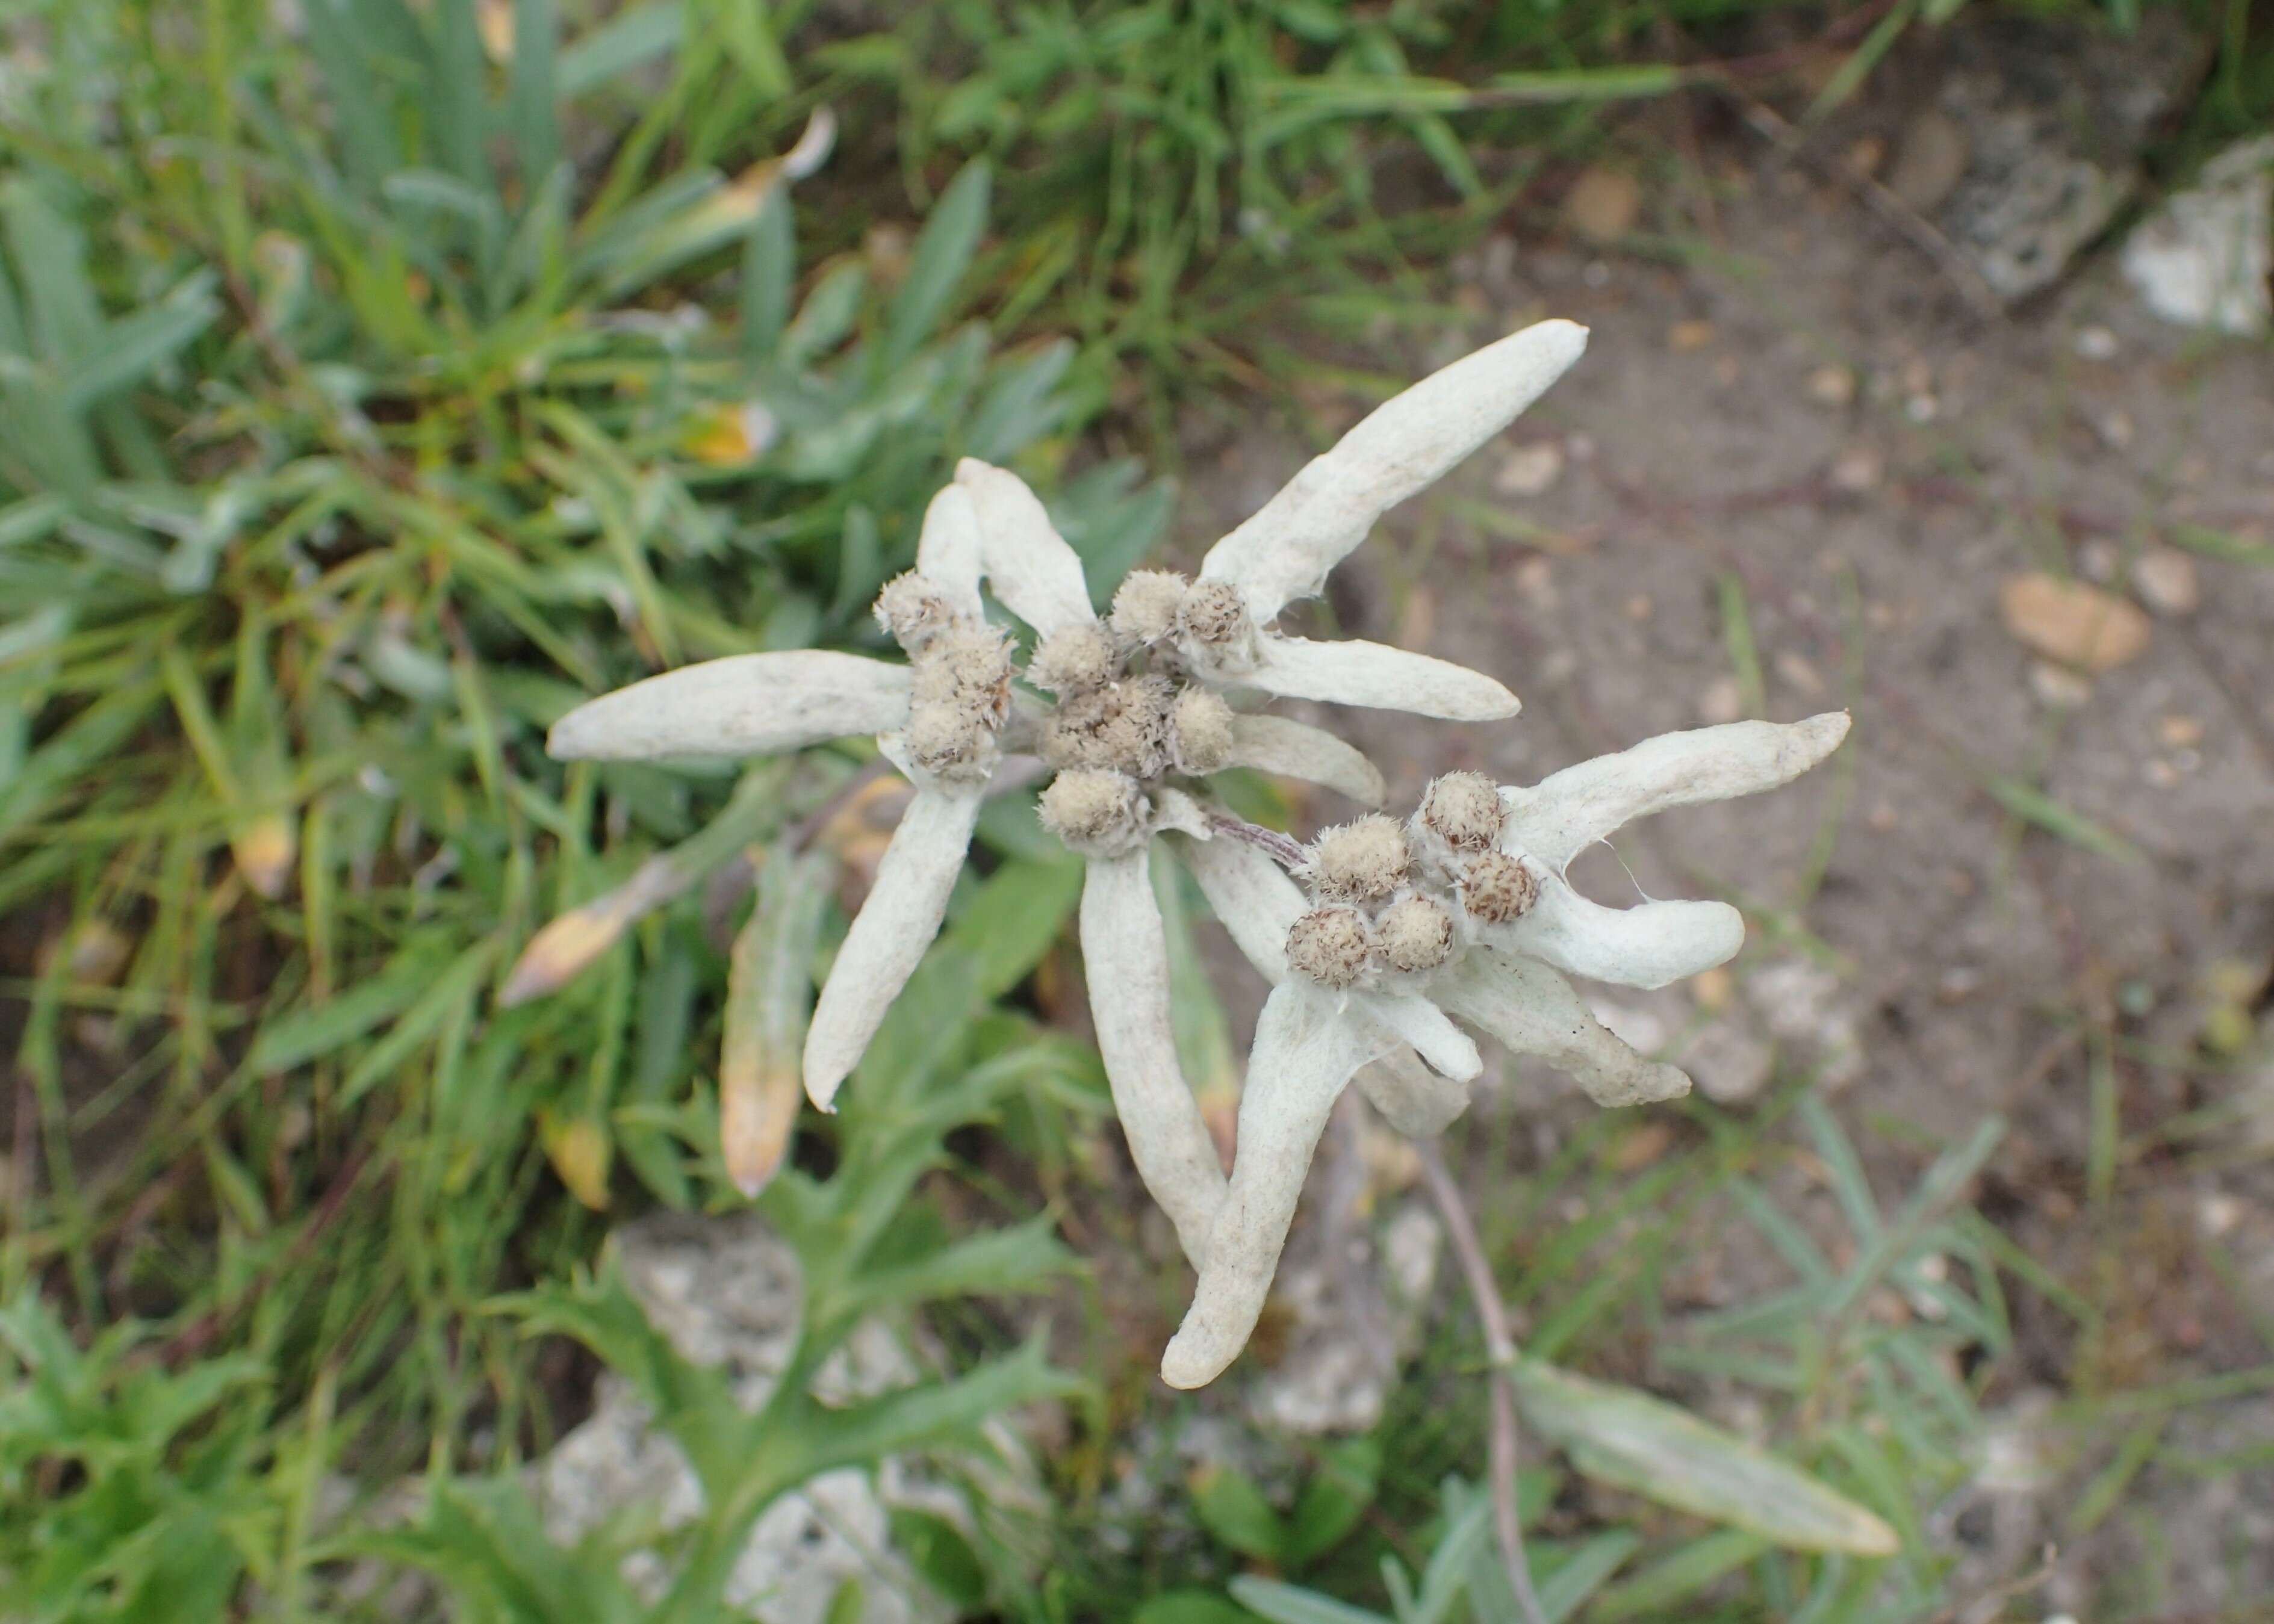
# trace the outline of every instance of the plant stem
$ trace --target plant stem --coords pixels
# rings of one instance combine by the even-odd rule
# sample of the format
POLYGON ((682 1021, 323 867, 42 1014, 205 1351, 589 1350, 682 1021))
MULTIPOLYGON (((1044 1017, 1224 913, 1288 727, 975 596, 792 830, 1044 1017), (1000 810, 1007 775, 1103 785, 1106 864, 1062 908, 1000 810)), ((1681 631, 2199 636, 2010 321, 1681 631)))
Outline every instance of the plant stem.
POLYGON ((1464 1198, 1434 1140, 1412 1141, 1429 1193, 1442 1218, 1475 1304, 1492 1370, 1488 1472, 1496 1532, 1509 1580, 1525 1624, 1547 1624, 1525 1555, 1517 1486, 1519 1435, 1512 1373, 1518 1354, 1503 1301, 1464 1198))

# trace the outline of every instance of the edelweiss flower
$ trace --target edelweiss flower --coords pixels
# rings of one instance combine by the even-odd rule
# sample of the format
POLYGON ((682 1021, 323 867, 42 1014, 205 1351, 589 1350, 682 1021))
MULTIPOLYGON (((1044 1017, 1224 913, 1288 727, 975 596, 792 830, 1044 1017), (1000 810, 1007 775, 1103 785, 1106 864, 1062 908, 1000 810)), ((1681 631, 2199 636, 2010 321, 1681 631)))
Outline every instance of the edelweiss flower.
MULTIPOLYGON (((1105 618, 1095 614, 1080 559, 1055 531, 1041 502, 1013 473, 968 459, 956 471, 977 513, 983 572, 997 598, 1036 636, 1026 678, 1055 699, 1021 715, 1022 733, 1057 774, 1039 801, 1043 824, 1088 860, 1080 928, 1097 1041, 1133 1162, 1197 1267, 1226 1188, 1216 1151, 1174 1054, 1165 937, 1150 888, 1149 839, 1163 828, 1204 829, 1204 816, 1182 786, 1228 767, 1246 766, 1308 778, 1374 806, 1384 789, 1372 765, 1339 739, 1286 718, 1235 711, 1227 692, 1298 696, 1465 720, 1512 716, 1517 699, 1494 679, 1427 657, 1361 641, 1319 643, 1283 635, 1269 625, 1289 602, 1321 589, 1328 571, 1361 541, 1381 513, 1430 483, 1506 425, 1579 356, 1586 334, 1568 321, 1528 327, 1442 370, 1377 409, 1208 553, 1197 582, 1164 571, 1136 571, 1121 584, 1105 618)), ((1372 1003, 1382 1021, 1449 1074, 1472 1078, 1481 1064, 1472 1043, 1424 1001, 1388 993, 1372 1003)))
MULTIPOLYGON (((1384 789, 1370 763, 1340 739, 1288 718, 1238 711, 1225 695, 1289 695, 1470 720, 1514 715, 1517 699, 1494 679, 1427 657, 1361 641, 1318 643, 1280 635, 1270 624, 1290 601, 1314 591, 1387 508, 1416 492, 1503 427, 1579 356, 1585 329, 1553 320, 1518 332, 1435 373, 1374 411, 1210 552, 1195 583, 1161 570, 1131 575, 1103 619, 1093 612, 1080 559, 1055 531, 1040 500, 1011 472, 968 459, 927 513, 915 572, 886 585, 876 612, 910 657, 907 667, 834 652, 733 656, 656 677, 580 707, 554 727, 548 746, 560 757, 748 756, 869 731, 918 790, 818 999, 803 1056, 807 1092, 825 1110, 937 931, 986 790, 1005 749, 1031 749, 1057 771, 1038 808, 1045 826, 1088 860, 1081 926, 1100 1048, 1137 1167, 1197 1262, 1227 1190, 1215 1149, 1173 1054, 1164 935, 1150 889, 1148 842, 1159 829, 1207 827, 1186 786, 1233 765, 1306 778, 1374 806, 1384 789), (1027 678, 1052 701, 1013 692, 1007 644, 982 618, 980 583, 1036 636, 1027 678)), ((1480 1066, 1472 1044, 1427 1002, 1390 990, 1359 1001, 1443 1075, 1466 1080, 1480 1066)), ((1391 1056, 1383 1092, 1427 1090, 1419 1065, 1391 1056)))
POLYGON ((743 757, 794 750, 843 736, 869 733, 917 789, 880 863, 866 903, 853 922, 819 996, 808 1033, 802 1066, 809 1095, 825 1111, 937 931, 1000 752, 1012 699, 1009 642, 982 618, 979 523, 967 492, 951 485, 935 497, 923 519, 915 570, 887 584, 876 613, 909 657, 905 666, 832 650, 795 650, 727 657, 668 672, 595 699, 564 716, 549 733, 547 750, 561 759, 743 757))
POLYGON ((1532 788, 1499 787, 1473 772, 1434 780, 1407 825, 1377 816, 1323 833, 1304 853, 1297 872, 1309 883, 1308 898, 1261 847, 1219 830, 1187 846, 1189 864, 1242 951, 1276 986, 1259 1020, 1239 1116, 1236 1159, 1224 1206, 1209 1238, 1193 1306, 1163 1357, 1163 1380, 1183 1388, 1212 1381, 1244 1347, 1263 1304, 1312 1155, 1336 1100, 1355 1072, 1394 1123, 1444 1124, 1462 1101, 1447 1098, 1478 1071, 1474 1049, 1446 1018, 1456 1015, 1516 1052, 1537 1055, 1572 1074, 1599 1104, 1618 1106, 1679 1097, 1690 1084, 1677 1068, 1645 1060, 1598 1024, 1561 972, 1652 989, 1724 962, 1743 945, 1743 916, 1720 901, 1653 901, 1615 910, 1581 898, 1563 876, 1573 856, 1631 820, 1673 807, 1753 793, 1785 783, 1829 755, 1849 728, 1844 712, 1787 726, 1747 722, 1669 734, 1556 773, 1532 788), (1444 1078, 1440 1084, 1405 1063, 1408 1044, 1444 1078))

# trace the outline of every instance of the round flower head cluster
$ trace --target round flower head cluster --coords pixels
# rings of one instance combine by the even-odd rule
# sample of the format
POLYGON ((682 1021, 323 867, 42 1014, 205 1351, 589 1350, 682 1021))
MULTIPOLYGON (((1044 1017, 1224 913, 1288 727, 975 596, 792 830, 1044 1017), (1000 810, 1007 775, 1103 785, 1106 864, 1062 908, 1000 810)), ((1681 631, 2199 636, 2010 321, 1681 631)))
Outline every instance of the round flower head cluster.
POLYGON ((1201 777, 1228 766, 1235 753, 1235 714, 1221 695, 1193 680, 1187 644, 1204 644, 1211 652, 1231 647, 1254 629, 1237 589, 1216 583, 1193 585, 1174 572, 1142 569, 1124 579, 1107 617, 1061 625, 1042 638, 1024 674, 1057 702, 1039 722, 1038 754, 1059 773, 1064 793, 1044 794, 1041 814, 1044 825, 1070 846, 1096 855, 1126 850, 1146 833, 1152 792, 1169 773, 1201 777))
POLYGON ((900 736, 909 761, 925 771, 945 780, 984 782, 999 756, 997 739, 1009 714, 1013 665, 1009 642, 1001 633, 959 612, 943 591, 912 571, 887 583, 874 606, 877 620, 909 656, 909 716, 900 736))
POLYGON ((1476 926, 1510 925, 1530 911, 1540 896, 1540 881, 1522 858, 1499 849, 1504 818, 1498 790, 1482 775, 1460 771, 1432 781, 1408 824, 1378 814, 1328 830, 1313 841, 1299 872, 1316 906, 1293 921, 1285 948, 1291 967, 1312 982, 1337 990, 1440 970, 1458 959, 1474 938, 1476 926))

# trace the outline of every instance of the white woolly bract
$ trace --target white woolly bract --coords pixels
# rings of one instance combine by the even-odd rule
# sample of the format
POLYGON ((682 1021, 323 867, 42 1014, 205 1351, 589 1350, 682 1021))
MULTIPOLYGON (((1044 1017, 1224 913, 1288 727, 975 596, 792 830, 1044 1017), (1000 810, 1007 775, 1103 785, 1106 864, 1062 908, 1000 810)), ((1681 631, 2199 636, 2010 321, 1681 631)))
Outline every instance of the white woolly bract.
POLYGON ((1257 661, 1250 669, 1222 676, 1224 684, 1272 694, 1461 721, 1493 720, 1515 716, 1521 708, 1517 696, 1491 677, 1442 660, 1362 640, 1317 642, 1273 635, 1261 637, 1257 661))
POLYGON ((1284 945, 1291 927, 1311 906, 1304 892, 1266 853, 1227 835, 1209 839, 1185 841, 1181 848, 1185 862, 1196 879, 1209 906, 1241 952, 1266 980, 1276 985, 1291 974, 1284 945))
POLYGON ((881 861, 870 894, 845 938, 817 1001, 802 1056, 806 1091, 817 1107, 827 1112, 840 1085, 858 1062, 889 1009, 939 929, 983 799, 979 789, 951 793, 921 788, 911 801, 881 861))
POLYGON ((1269 622, 1286 603, 1318 592, 1329 571, 1362 541, 1382 513, 1433 483, 1509 424, 1575 363, 1585 347, 1587 330, 1567 320, 1535 323, 1455 362, 1393 397, 1351 429, 1336 446, 1310 462, 1259 511, 1218 542, 1203 562, 1201 579, 1237 582, 1258 619, 1269 622))
POLYGON ((1483 1061, 1472 1040, 1452 1022, 1429 997, 1409 993, 1359 990, 1347 995, 1351 1006, 1381 1030, 1388 1032, 1415 1049, 1432 1069, 1456 1081, 1467 1082, 1480 1074, 1483 1061))
POLYGON ((1395 1132, 1412 1139, 1436 1135, 1464 1112, 1470 1101, 1467 1083, 1443 1076, 1429 1068, 1412 1049, 1398 1048, 1360 1068, 1352 1080, 1367 1101, 1395 1132))
POLYGON ((794 650, 726 657, 665 673, 589 701, 556 721, 547 736, 546 750, 557 759, 651 760, 662 758, 746 757, 790 751, 847 735, 873 734, 900 726, 907 717, 910 676, 907 667, 827 650, 794 650))
POLYGON ((1568 981, 1547 966, 1490 951, 1475 951, 1437 980, 1432 990, 1449 1011, 1483 1030, 1513 1053, 1535 1056, 1570 1075, 1598 1105, 1619 1107, 1678 1098, 1690 1091, 1690 1079, 1675 1067, 1645 1059, 1601 1026, 1568 981))
POLYGON ((1379 806, 1388 793, 1382 775, 1361 752, 1335 735, 1293 720, 1270 714, 1235 715, 1231 722, 1231 747, 1228 765, 1243 766, 1321 785, 1369 807, 1379 806))
POLYGON ((1531 788, 1503 787, 1500 793, 1509 818, 1502 841, 1510 851, 1522 849, 1559 872, 1577 853, 1633 820, 1676 807, 1758 793, 1783 785, 1828 756, 1849 732, 1849 714, 1830 711, 1789 725, 1747 721, 1659 735, 1616 754, 1597 757, 1557 772, 1531 788))
POLYGON ((954 479, 969 495, 977 514, 982 559, 990 590, 1007 609, 1043 636, 1093 617, 1081 560, 1056 531, 1041 500, 1023 481, 1009 471, 967 456, 959 462, 954 479))
POLYGON ((1608 908, 1581 896, 1558 876, 1541 876, 1540 895, 1529 913, 1511 925, 1483 927, 1480 937, 1488 944, 1544 961, 1570 974, 1638 989, 1657 989, 1726 962, 1742 948, 1744 934, 1743 914, 1725 902, 1700 900, 1648 901, 1624 908, 1608 908))
POLYGON ((1308 1167, 1335 1101, 1358 1068, 1384 1052, 1385 1044, 1338 1016, 1332 994, 1291 981, 1273 991, 1260 1018, 1238 1120, 1237 1151, 1226 1197, 1212 1232, 1191 1308, 1163 1357, 1162 1377, 1171 1387, 1192 1389, 1215 1380, 1246 1344, 1266 1298, 1308 1167))
POLYGON ((983 566, 979 515, 968 492, 958 485, 944 485, 928 506, 920 532, 916 560, 917 572, 940 590, 958 613, 975 622, 982 619, 983 608, 979 589, 983 566))
POLYGON ((1175 1226, 1186 1255, 1199 1268, 1226 1188, 1214 1142, 1178 1063, 1171 1022, 1169 965, 1164 929, 1151 886, 1148 851, 1141 847, 1126 857, 1089 861, 1080 912, 1080 933, 1093 1019, 1116 1110, 1141 1180, 1175 1226))

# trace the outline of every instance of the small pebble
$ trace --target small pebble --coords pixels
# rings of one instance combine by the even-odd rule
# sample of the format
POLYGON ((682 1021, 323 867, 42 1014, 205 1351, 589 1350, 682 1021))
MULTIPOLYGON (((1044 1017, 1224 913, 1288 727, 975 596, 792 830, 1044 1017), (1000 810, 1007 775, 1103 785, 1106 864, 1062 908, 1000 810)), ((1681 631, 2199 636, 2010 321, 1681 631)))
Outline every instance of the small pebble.
POLYGON ((1560 599, 1554 583, 1550 560, 1544 557, 1535 556, 1527 559, 1518 565, 1515 573, 1515 583, 1519 592, 1529 601, 1542 611, 1552 611, 1558 606, 1560 599))
POLYGON ((2118 339, 2110 329, 2103 326, 2095 325, 2084 327, 2077 334, 2074 342, 2075 353, 2082 358, 2097 361, 2106 361, 2114 358, 2119 350, 2118 339))
POLYGON ((2116 543, 2102 537, 2086 541, 2080 548, 2077 556, 2077 572, 2089 581, 2105 585, 2116 579, 2121 562, 2121 552, 2116 543))
POLYGON ((1721 725, 1743 719, 1744 711, 1742 690, 1735 677, 1724 676, 1713 680, 1701 693, 1698 703, 1700 719, 1710 725, 1721 725))
POLYGON ((1542 441, 1517 447, 1506 455, 1493 477, 1494 491, 1506 496, 1537 497, 1555 485, 1565 466, 1565 452, 1554 441, 1542 441))
POLYGON ((1853 402, 1857 391, 1857 380, 1853 370, 1844 365, 1832 364, 1818 367, 1809 375, 1806 385, 1807 392, 1812 399, 1829 406, 1842 407, 1853 402))
POLYGON ((1673 1144, 1674 1129, 1662 1116, 1648 1121, 1625 1136, 1615 1149, 1610 1159, 1614 1170, 1623 1173, 1633 1173, 1658 1161, 1673 1144))
POLYGON ((2120 410, 2111 410, 2096 417, 2093 425, 2096 432, 2104 444, 2112 449, 2124 449, 2133 443, 2135 434, 2135 425, 2129 415, 2120 410))
POLYGON ((2196 718, 2178 714, 2172 714, 2162 717, 2157 726, 2158 738, 2165 747, 2176 749, 2188 749, 2201 743, 2205 731, 2203 723, 2196 718))
POLYGON ((2206 1196, 2202 1201, 2199 1211, 2199 1222, 2205 1234, 2213 1238, 2222 1237, 2233 1229, 2242 1217, 2241 1203, 2234 1197, 2222 1192, 2206 1196))
POLYGON ((1826 683, 1811 663, 1796 651, 1788 650, 1778 652, 1773 662, 1775 672, 1784 682, 1804 695, 1814 697, 1825 692, 1826 683))
POLYGON ((2040 702, 2054 709, 2076 710, 2090 703, 2094 691, 2090 678, 2050 660, 2033 660, 2029 669, 2029 681, 2033 692, 2040 702))
POLYGON ((2000 618, 2009 634, 2040 656, 2089 673, 2101 673, 2123 665, 2144 653, 2150 639, 2150 620, 2135 604, 2097 587, 2035 572, 2010 577, 2000 586, 1999 602, 2000 618))
POLYGON ((1885 457, 1872 447, 1859 444, 1844 448, 1834 460, 1828 475, 1829 482, 1835 490, 1852 494, 1860 494, 1878 487, 1884 477, 1885 457))
POLYGON ((1912 117, 1903 129, 1894 162, 1885 184, 1909 207, 1919 214, 1930 214, 1956 190, 1971 157, 1971 145, 1964 129, 1951 116, 1931 107, 1912 117))
POLYGON ((2132 567, 2132 583, 2140 598, 2150 609, 2165 616, 2183 616, 2194 613, 2200 604, 2200 584, 2195 560, 2187 553, 2173 548, 2158 546, 2149 549, 2132 567))
POLYGON ((1714 326, 1710 320, 1691 320, 1675 323, 1668 330, 1668 347, 1674 351, 1683 352, 1702 349, 1713 342, 1716 333, 1714 326))
POLYGON ((1654 612, 1654 601, 1648 593, 1637 593, 1629 597, 1624 603, 1623 609, 1627 618, 1638 623, 1647 621, 1654 612))
POLYGON ((1563 199, 1562 211, 1566 223, 1577 235, 1595 244, 1608 244, 1625 236, 1636 224, 1641 207, 1641 189, 1633 177, 1623 171, 1598 165, 1583 169, 1563 199))

